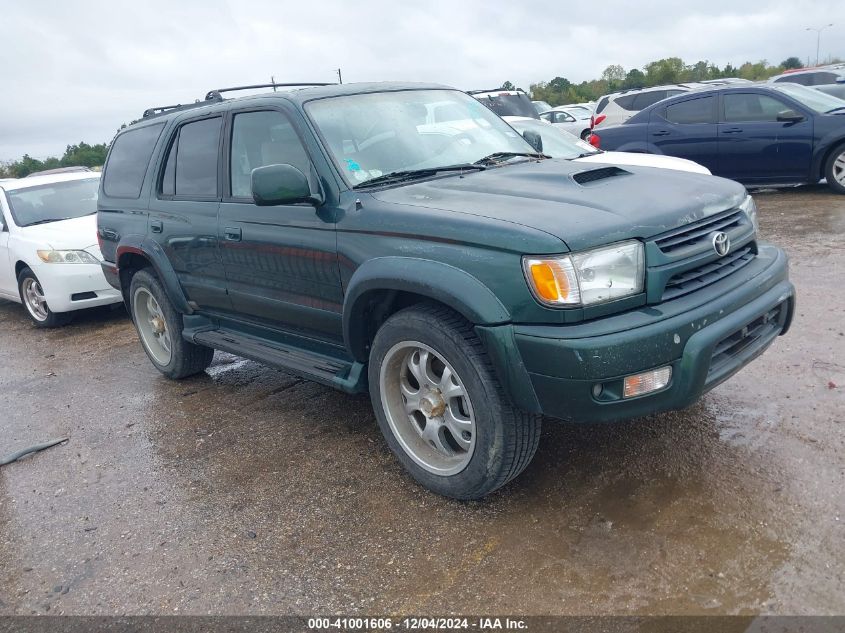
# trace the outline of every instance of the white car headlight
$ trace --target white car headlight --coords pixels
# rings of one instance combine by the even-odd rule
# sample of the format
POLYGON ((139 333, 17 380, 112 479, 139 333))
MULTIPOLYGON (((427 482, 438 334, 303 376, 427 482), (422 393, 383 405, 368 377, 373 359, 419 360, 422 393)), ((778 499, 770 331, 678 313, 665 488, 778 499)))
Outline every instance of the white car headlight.
POLYGON ((49 263, 87 264, 98 264, 99 262, 94 256, 83 250, 38 250, 37 253, 42 262, 49 263))
POLYGON ((548 258, 534 257, 523 257, 523 265, 525 274, 534 295, 541 303, 552 306, 569 306, 598 304, 641 293, 644 286, 644 252, 642 242, 632 240, 586 251, 548 258))
POLYGON ((740 209, 745 212, 752 224, 756 235, 759 231, 759 225, 757 208, 756 203, 750 193, 739 206, 740 209))

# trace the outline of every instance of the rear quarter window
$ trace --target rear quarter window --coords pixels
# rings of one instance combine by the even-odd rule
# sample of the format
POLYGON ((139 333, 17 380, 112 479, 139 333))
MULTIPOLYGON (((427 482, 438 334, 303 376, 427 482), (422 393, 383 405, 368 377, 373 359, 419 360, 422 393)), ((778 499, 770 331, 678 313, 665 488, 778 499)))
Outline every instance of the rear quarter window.
POLYGON ((625 95, 627 96, 622 96, 615 99, 614 102, 617 106, 625 110, 630 111, 634 109, 633 104, 634 100, 637 95, 625 95))
POLYGON ((633 103, 631 108, 627 108, 637 111, 640 111, 647 107, 652 105, 663 99, 667 98, 667 90, 656 90, 637 94, 634 98, 633 103))
POLYGON ((607 97, 602 97, 598 103, 596 109, 596 114, 600 114, 605 108, 608 104, 609 102, 609 98, 607 97))
POLYGON ((160 123, 126 131, 115 138, 104 169, 103 182, 103 191, 109 197, 133 199, 139 198, 143 182, 152 153, 165 123, 160 123))

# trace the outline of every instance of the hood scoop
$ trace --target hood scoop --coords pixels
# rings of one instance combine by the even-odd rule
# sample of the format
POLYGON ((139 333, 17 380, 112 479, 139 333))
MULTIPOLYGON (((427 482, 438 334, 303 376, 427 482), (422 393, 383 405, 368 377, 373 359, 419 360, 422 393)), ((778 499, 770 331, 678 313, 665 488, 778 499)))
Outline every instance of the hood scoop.
POLYGON ((607 179, 625 175, 629 175, 632 173, 617 167, 603 167, 601 168, 585 171, 573 175, 573 180, 580 185, 584 185, 607 179))

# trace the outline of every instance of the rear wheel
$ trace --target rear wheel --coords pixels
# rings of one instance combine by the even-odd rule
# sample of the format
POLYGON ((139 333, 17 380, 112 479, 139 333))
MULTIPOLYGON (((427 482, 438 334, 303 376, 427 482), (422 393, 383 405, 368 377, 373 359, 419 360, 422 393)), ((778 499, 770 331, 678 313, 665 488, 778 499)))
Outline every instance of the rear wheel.
POLYGON ((154 366, 163 374, 175 380, 202 372, 211 364, 214 352, 211 348, 190 343, 182 337, 183 323, 182 316, 175 310, 156 276, 146 269, 134 273, 130 286, 130 304, 131 314, 144 349, 154 366))
POLYGON ((46 301, 44 292, 40 282, 31 269, 27 267, 22 269, 18 277, 18 285, 20 297, 28 315, 36 327, 45 328, 60 327, 72 321, 72 313, 55 313, 49 307, 46 301))
POLYGON ((834 150, 828 160, 825 173, 826 181, 830 188, 839 193, 845 193, 845 145, 841 145, 834 150))
POLYGON ((478 499, 504 485, 523 471, 535 453, 539 440, 541 417, 517 410, 509 403, 495 375, 487 355, 471 324, 448 308, 434 305, 425 305, 402 310, 387 320, 377 333, 370 355, 369 378, 371 397, 379 424, 388 444, 403 465, 419 483, 438 494, 459 499, 478 499))

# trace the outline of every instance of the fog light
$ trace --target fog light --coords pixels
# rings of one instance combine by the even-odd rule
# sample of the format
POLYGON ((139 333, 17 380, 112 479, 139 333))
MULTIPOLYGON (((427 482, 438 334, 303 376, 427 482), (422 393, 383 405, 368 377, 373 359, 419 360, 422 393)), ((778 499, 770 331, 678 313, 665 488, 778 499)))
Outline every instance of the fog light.
POLYGON ((671 378, 672 372, 672 366, 667 366, 639 374, 626 377, 624 381, 623 397, 628 398, 642 395, 663 389, 667 386, 671 378))

